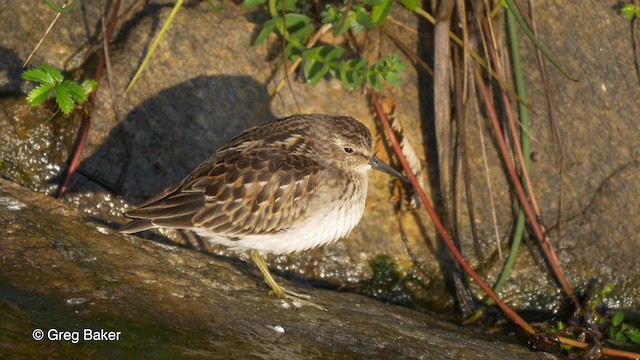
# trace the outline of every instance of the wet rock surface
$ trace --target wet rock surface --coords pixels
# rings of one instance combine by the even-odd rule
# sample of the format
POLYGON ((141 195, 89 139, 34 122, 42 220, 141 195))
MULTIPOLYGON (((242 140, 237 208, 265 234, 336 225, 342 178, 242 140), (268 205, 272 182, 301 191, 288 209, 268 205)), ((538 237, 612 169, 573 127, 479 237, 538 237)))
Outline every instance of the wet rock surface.
POLYGON ((423 313, 384 303, 359 295, 318 289, 281 281, 294 290, 312 295, 314 301, 328 308, 327 313, 307 306, 296 310, 284 308, 278 299, 267 294, 258 270, 249 264, 196 251, 157 243, 148 240, 114 234, 114 230, 96 223, 59 201, 0 179, 0 220, 4 225, 0 230, 0 295, 0 353, 10 354, 12 358, 63 358, 74 357, 111 358, 150 357, 173 358, 333 358, 340 359, 370 357, 377 358, 468 359, 486 358, 533 359, 554 358, 546 354, 532 352, 523 346, 510 343, 514 338, 488 334, 480 329, 458 327, 423 313), (63 332, 79 332, 78 339, 57 340, 63 332), (45 338, 39 341, 32 339, 35 329, 43 330, 45 338), (91 329, 92 341, 85 338, 85 329, 91 329))

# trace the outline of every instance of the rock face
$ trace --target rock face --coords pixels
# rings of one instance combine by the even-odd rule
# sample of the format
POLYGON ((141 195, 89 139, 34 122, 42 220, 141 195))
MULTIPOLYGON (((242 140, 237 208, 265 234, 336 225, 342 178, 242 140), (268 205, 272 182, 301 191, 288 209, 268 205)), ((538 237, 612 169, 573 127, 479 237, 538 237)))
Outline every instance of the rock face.
MULTIPOLYGON (((171 8, 154 2, 123 1, 122 15, 111 50, 111 83, 102 82, 82 165, 64 202, 103 225, 99 230, 110 234, 123 220, 122 211, 180 179, 221 144, 253 123, 303 111, 352 115, 367 124, 376 136, 379 153, 385 148, 370 112, 368 100, 359 92, 346 92, 337 81, 322 81, 313 88, 294 79, 261 113, 279 75, 268 62, 278 45, 251 47, 252 39, 266 15, 227 2, 222 13, 213 13, 204 2, 182 7, 139 82, 127 93, 125 88, 171 8)), ((166 339, 186 340, 198 333, 203 354, 212 356, 216 345, 235 345, 259 356, 268 351, 277 352, 283 340, 274 329, 278 318, 292 314, 283 310, 272 313, 273 300, 253 288, 261 281, 251 267, 175 247, 164 247, 152 242, 97 234, 97 226, 62 220, 74 212, 64 205, 5 183, 8 226, 1 228, 15 240, 2 239, 0 276, 3 280, 0 304, 12 320, 10 344, 26 355, 33 344, 26 335, 36 327, 69 329, 96 328, 135 334, 119 354, 127 355, 152 340, 161 354, 166 339), (251 338, 264 339, 264 348, 251 346, 251 338), (228 315, 225 311, 240 304, 247 307, 228 315)), ((561 123, 565 146, 565 179, 559 179, 558 161, 548 125, 543 88, 537 70, 527 71, 537 162, 533 164, 532 175, 544 216, 570 282, 580 294, 592 278, 616 288, 603 305, 636 313, 640 307, 640 251, 638 247, 640 182, 637 115, 640 111, 640 87, 635 77, 628 22, 604 1, 564 3, 538 1, 537 16, 541 40, 581 82, 570 82, 550 68, 557 117, 561 123), (556 224, 559 184, 564 183, 564 209, 560 224, 556 224), (573 21, 565 21, 566 14, 582 14, 573 21)), ((453 298, 446 276, 450 260, 422 211, 395 216, 387 175, 372 173, 367 206, 363 220, 347 239, 306 253, 270 258, 270 263, 279 273, 321 285, 354 289, 398 303, 439 310, 452 308, 453 298)), ((80 119, 55 118, 49 108, 29 109, 22 100, 27 87, 20 79, 21 66, 54 15, 42 2, 0 2, 0 58, 0 133, 0 175, 35 190, 52 195, 63 173, 80 119)), ((328 305, 343 302, 352 308, 339 320, 305 312, 284 325, 285 335, 302 333, 297 347, 287 348, 291 355, 318 348, 319 355, 338 357, 342 354, 418 356, 430 342, 417 333, 431 331, 425 316, 356 296, 304 288, 328 305), (398 329, 387 332, 407 343, 377 340, 387 330, 357 331, 345 324, 368 324, 368 311, 375 306, 401 316, 411 335, 398 329), (376 341, 351 336, 351 331, 373 337, 376 341)), ((49 63, 79 78, 92 78, 91 47, 99 36, 100 8, 81 1, 77 9, 62 17, 30 64, 49 63)), ((402 87, 384 90, 393 97, 408 137, 426 164, 428 184, 436 185, 434 140, 431 132, 430 81, 411 67, 401 76, 402 87)), ((556 313, 563 302, 534 245, 519 256, 517 270, 502 293, 516 309, 556 313)), ((478 144, 470 156, 482 258, 474 258, 476 247, 470 242, 468 224, 461 224, 460 238, 464 252, 477 267, 496 252, 481 152, 478 144)), ((513 201, 498 157, 489 144, 490 176, 497 201, 498 238, 509 239, 513 220, 513 201)), ((177 234, 162 233, 154 239, 219 254, 228 253, 177 234)), ((528 41, 521 44, 526 69, 536 69, 535 56, 528 41)), ((397 51, 391 41, 378 33, 372 41, 383 53, 397 51)), ((416 49, 426 43, 410 32, 396 27, 397 33, 416 49)), ((502 263, 485 264, 488 281, 494 281, 502 263)), ((405 13, 393 13, 404 23, 418 29, 417 19, 405 13)), ((53 343, 60 355, 73 347, 66 343, 53 343)), ((445 358, 454 352, 436 351, 433 358, 445 358)), ((384 329, 394 320, 377 317, 384 329)), ((470 132, 487 130, 472 123, 470 132)), ((170 350, 183 355, 187 351, 176 346, 170 350)))
POLYGON ((113 230, 94 222, 61 202, 0 179, 0 248, 2 252, 0 260, 0 353, 15 358, 64 358, 69 356, 99 358, 163 357, 198 358, 271 358, 340 359, 369 357, 381 358, 470 359, 478 358, 541 359, 551 357, 482 333, 472 328, 460 328, 422 313, 397 306, 385 304, 364 296, 286 284, 292 290, 312 295, 314 300, 327 308, 327 313, 307 306, 297 310, 283 308, 279 300, 268 294, 258 270, 249 264, 174 246, 162 245, 148 240, 114 234, 113 230), (37 329, 44 331, 44 339, 36 341, 37 329))

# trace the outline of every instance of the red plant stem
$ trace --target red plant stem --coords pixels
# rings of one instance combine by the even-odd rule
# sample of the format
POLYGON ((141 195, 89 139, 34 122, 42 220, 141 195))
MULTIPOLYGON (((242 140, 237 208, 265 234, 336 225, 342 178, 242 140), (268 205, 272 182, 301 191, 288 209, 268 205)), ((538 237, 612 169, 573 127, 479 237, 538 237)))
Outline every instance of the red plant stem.
MULTIPOLYGON (((415 175, 403 155, 398 157, 411 182, 433 222, 439 234, 455 258, 464 270, 495 303, 505 314, 509 318, 521 328, 531 335, 537 333, 529 324, 503 302, 481 278, 477 275, 459 252, 452 239, 446 231, 438 216, 428 200, 415 175)), ((396 154, 401 154, 402 151, 384 111, 376 93, 370 89, 374 106, 382 123, 388 138, 396 154)))
MULTIPOLYGON (((89 95, 88 106, 84 109, 88 110, 83 117, 83 122, 81 126, 81 131, 78 142, 73 152, 72 158, 65 174, 64 180, 58 190, 56 197, 58 199, 63 198, 69 188, 72 177, 75 173, 79 165, 91 123, 91 117, 94 108, 97 90, 89 95)), ((105 35, 105 41, 108 45, 112 37, 115 27, 119 10, 121 4, 121 0, 114 1, 114 3, 108 29, 105 35)), ((104 49, 100 56, 94 79, 98 84, 100 83, 105 65, 106 59, 104 49)))
MULTIPOLYGON (((542 217, 528 173, 528 171, 525 166, 524 158, 522 152, 522 148, 516 128, 506 90, 501 87, 501 92, 502 100, 508 121, 509 128, 514 142, 514 150, 521 165, 521 173, 528 191, 528 196, 536 222, 534 223, 529 219, 530 223, 533 228, 539 228, 539 232, 544 235, 543 239, 538 238, 552 270, 558 279, 564 279, 563 272, 555 251, 546 233, 544 225, 541 223, 542 217), (548 249, 552 257, 546 250, 548 249)), ((492 42, 488 40, 487 45, 490 54, 493 60, 494 69, 496 73, 501 73, 500 62, 492 42)), ((573 292, 567 281, 566 285, 561 282, 564 290, 570 297, 577 309, 581 309, 581 305, 572 294, 573 292)), ((502 153, 506 163, 512 164, 510 159, 508 153, 502 153)), ((484 24, 485 32, 490 33, 485 21, 484 24)), ((501 133, 499 128, 495 128, 496 119, 494 123, 494 130, 501 133)), ((489 101, 486 97, 484 101, 489 101)), ((515 179, 511 179, 515 184, 515 179)))
MULTIPOLYGON (((500 299, 493 291, 473 270, 463 257, 446 231, 438 216, 427 198, 414 173, 403 154, 394 132, 385 114, 377 95, 374 90, 369 89, 372 96, 372 100, 377 113, 383 125, 385 132, 407 175, 433 222, 436 229, 456 260, 467 273, 478 285, 495 303, 502 310, 505 315, 530 335, 537 334, 536 330, 500 299)), ((606 348, 602 348, 603 355, 627 359, 640 359, 640 354, 619 350, 606 348)), ((563 337, 558 337, 559 341, 563 344, 572 346, 579 349, 587 348, 588 344, 574 339, 563 337)))
POLYGON ((505 142, 494 108, 490 106, 491 102, 488 91, 482 80, 477 68, 474 74, 480 92, 487 105, 486 108, 494 128, 494 133, 497 141, 514 188, 531 227, 543 251, 547 257, 560 284, 569 297, 575 305, 577 309, 581 308, 580 304, 562 271, 558 269, 559 260, 551 244, 548 239, 542 231, 538 220, 533 212, 520 182, 505 142))

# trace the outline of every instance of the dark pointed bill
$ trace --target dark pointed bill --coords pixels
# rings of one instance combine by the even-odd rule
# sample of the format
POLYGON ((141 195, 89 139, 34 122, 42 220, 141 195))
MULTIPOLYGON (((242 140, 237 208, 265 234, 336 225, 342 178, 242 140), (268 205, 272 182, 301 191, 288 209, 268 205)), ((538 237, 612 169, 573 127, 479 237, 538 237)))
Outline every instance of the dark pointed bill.
POLYGON ((378 170, 386 173, 395 177, 408 184, 411 183, 409 179, 374 155, 371 159, 370 162, 372 169, 378 170))

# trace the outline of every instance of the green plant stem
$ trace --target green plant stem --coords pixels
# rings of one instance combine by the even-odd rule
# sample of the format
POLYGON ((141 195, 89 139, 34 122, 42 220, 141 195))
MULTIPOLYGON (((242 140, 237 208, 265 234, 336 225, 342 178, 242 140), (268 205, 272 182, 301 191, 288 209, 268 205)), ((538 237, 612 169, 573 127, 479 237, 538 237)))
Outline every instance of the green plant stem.
POLYGON ((175 16, 179 10, 182 5, 183 0, 177 0, 169 16, 161 28, 158 34, 154 40, 151 46, 140 67, 127 87, 125 92, 129 91, 135 83, 146 67, 150 59, 163 36, 166 31, 172 22, 175 16))
POLYGON ((44 0, 44 3, 48 6, 53 10, 59 13, 68 13, 72 11, 76 4, 77 0, 72 0, 70 4, 65 6, 60 6, 57 4, 52 0, 44 0))
MULTIPOLYGON (((278 16, 279 15, 277 11, 276 5, 276 1, 279 1, 277 0, 269 0, 268 2, 268 6, 269 12, 272 18, 274 18, 278 16)), ((283 8, 284 10, 284 5, 283 8)))
POLYGON ((564 76, 573 81, 578 81, 578 80, 569 75, 559 62, 557 62, 551 53, 543 44, 539 42, 535 36, 526 24, 519 13, 515 5, 512 0, 504 0, 508 10, 508 13, 513 15, 515 21, 517 21, 520 27, 534 44, 542 53, 564 76))
MULTIPOLYGON (((507 12, 507 29, 509 36, 513 67, 517 93, 524 103, 528 103, 521 63, 517 33, 514 16, 511 12, 507 12)), ((503 271, 494 288, 495 292, 499 293, 512 272, 523 237, 524 233, 526 217, 524 211, 520 208, 509 255, 503 271)), ((519 102, 518 104, 520 123, 522 128, 521 135, 521 147, 523 155, 525 169, 529 172, 530 164, 530 147, 529 128, 528 109, 519 102)), ((525 187, 525 194, 529 190, 525 187)))

